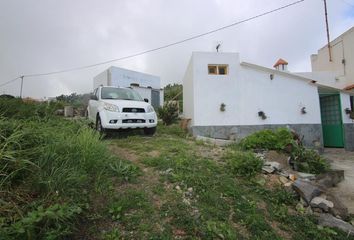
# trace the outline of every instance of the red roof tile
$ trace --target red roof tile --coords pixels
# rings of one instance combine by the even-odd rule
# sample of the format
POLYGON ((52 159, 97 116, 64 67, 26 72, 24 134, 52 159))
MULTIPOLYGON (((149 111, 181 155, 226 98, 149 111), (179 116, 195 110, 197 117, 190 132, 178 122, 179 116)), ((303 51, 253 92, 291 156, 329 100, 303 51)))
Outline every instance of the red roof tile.
POLYGON ((348 86, 343 89, 344 90, 350 90, 354 89, 354 84, 352 84, 348 86))
POLYGON ((288 62, 287 62, 281 58, 274 64, 273 68, 274 67, 276 67, 280 65, 288 65, 288 62))

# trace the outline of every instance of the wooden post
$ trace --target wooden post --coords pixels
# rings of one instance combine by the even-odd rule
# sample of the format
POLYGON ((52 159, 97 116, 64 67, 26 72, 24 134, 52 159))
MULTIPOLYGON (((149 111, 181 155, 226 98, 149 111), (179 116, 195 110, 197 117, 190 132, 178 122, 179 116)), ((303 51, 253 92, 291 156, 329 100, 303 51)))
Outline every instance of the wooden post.
POLYGON ((326 0, 324 0, 325 16, 326 25, 327 39, 327 43, 329 54, 329 61, 332 62, 332 56, 331 52, 330 39, 329 29, 328 18, 327 8, 327 4, 326 0))

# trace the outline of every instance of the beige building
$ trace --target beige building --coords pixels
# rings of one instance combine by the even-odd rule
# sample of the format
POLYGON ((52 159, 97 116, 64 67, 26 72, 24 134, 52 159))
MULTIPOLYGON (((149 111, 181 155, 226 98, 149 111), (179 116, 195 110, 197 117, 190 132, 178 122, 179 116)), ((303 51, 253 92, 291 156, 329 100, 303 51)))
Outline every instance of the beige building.
POLYGON ((311 55, 312 72, 317 75, 318 74, 322 75, 321 79, 323 79, 320 83, 341 89, 350 90, 354 90, 354 27, 353 27, 332 41, 330 42, 331 56, 331 62, 330 60, 328 46, 326 45, 320 49, 319 49, 317 54, 311 55))

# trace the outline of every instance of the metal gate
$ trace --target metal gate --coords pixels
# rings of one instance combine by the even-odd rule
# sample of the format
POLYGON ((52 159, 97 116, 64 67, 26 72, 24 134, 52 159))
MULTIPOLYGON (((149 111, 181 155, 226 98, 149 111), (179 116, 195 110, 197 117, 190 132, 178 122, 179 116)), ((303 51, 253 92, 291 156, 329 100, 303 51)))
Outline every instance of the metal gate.
POLYGON ((327 147, 344 147, 344 143, 343 128, 341 112, 341 106, 340 99, 338 93, 333 95, 328 95, 320 96, 320 102, 321 114, 323 134, 324 146, 327 147))
POLYGON ((153 90, 152 88, 151 93, 151 104, 154 108, 156 111, 160 106, 160 91, 158 90, 153 90))

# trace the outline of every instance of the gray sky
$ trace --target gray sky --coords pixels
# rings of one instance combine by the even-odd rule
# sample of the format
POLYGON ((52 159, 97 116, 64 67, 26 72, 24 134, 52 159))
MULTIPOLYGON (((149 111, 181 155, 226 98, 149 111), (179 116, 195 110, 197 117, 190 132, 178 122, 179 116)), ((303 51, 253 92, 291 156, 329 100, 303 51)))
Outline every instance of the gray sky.
MULTIPOLYGON (((120 57, 160 46, 227 25, 295 1, 293 0, 132 0, 0 0, 0 84, 21 75, 54 71, 91 64, 120 57)), ((99 73, 112 65, 160 76, 163 86, 169 83, 181 83, 189 59, 192 51, 213 51, 217 42, 222 42, 222 52, 239 52, 242 60, 261 65, 271 67, 280 56, 289 62, 289 70, 302 72, 311 70, 310 55, 326 44, 326 36, 324 19, 323 0, 306 0, 300 4, 270 15, 173 47, 134 58, 101 66, 86 70, 48 76, 25 78, 23 95, 37 98, 54 96, 74 92, 83 93, 92 91, 92 78, 99 73)), ((328 6, 331 37, 333 39, 354 25, 354 0, 328 0, 328 6)), ((19 94, 19 80, 0 88, 0 93, 19 94)))

